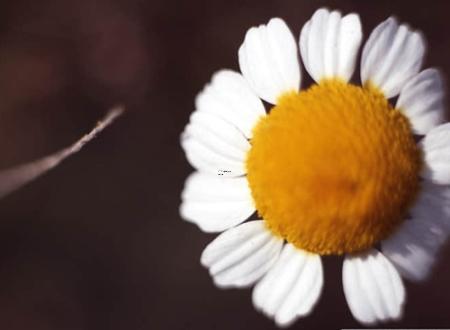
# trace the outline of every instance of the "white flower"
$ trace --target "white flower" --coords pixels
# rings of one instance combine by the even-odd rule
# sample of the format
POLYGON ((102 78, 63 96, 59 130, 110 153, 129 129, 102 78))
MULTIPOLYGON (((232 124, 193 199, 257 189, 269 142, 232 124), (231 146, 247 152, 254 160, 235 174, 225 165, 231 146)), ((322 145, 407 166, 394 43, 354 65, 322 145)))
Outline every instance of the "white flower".
POLYGON ((319 9, 303 27, 299 40, 300 54, 305 68, 316 83, 300 92, 301 73, 296 40, 283 20, 274 17, 268 24, 249 29, 239 50, 239 63, 242 74, 228 70, 219 71, 196 99, 196 108, 180 140, 189 162, 198 170, 186 180, 180 211, 183 218, 198 225, 205 232, 224 232, 206 247, 201 258, 202 264, 207 267, 216 285, 223 288, 256 285, 253 291, 253 305, 281 326, 289 325, 297 318, 309 314, 320 296, 323 284, 322 255, 345 255, 343 267, 343 288, 351 312, 358 321, 368 324, 401 318, 406 293, 401 277, 413 281, 424 280, 429 274, 439 248, 447 237, 450 226, 450 123, 444 124, 444 89, 440 72, 435 69, 420 70, 426 48, 422 35, 390 17, 374 29, 362 50, 361 69, 361 87, 349 82, 355 69, 362 36, 360 16, 319 9), (263 219, 244 222, 256 212, 263 219), (262 100, 274 105, 267 114, 262 100), (389 101, 398 95, 396 105, 389 101))

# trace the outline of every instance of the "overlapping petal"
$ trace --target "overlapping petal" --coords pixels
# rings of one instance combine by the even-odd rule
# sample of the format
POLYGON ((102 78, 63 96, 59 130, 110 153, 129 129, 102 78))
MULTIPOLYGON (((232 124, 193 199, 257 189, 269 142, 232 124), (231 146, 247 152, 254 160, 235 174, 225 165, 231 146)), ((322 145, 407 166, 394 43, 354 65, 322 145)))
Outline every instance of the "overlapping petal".
POLYGON ((256 308, 263 311, 268 316, 275 319, 275 322, 280 326, 286 326, 292 323, 298 318, 309 314, 319 298, 323 285, 323 275, 321 259, 318 255, 313 254, 297 249, 292 244, 286 244, 276 264, 256 286, 253 292, 253 302, 256 308))
POLYGON ((450 184, 450 122, 436 127, 431 130, 420 143, 422 149, 424 154, 425 166, 422 175, 425 178, 436 184, 450 184))
POLYGON ((203 112, 212 114, 220 118, 240 130, 247 138, 251 138, 253 127, 260 118, 265 115, 265 111, 264 106, 242 75, 231 70, 221 70, 214 74, 211 81, 198 95, 195 102, 196 108, 199 112, 203 112))
POLYGON ((401 89, 406 83, 410 79, 419 72, 422 64, 426 49, 425 41, 421 33, 412 30, 405 24, 399 25, 397 21, 394 17, 390 17, 375 28, 371 34, 363 49, 361 65, 361 79, 364 84, 372 84, 383 92, 386 97, 390 98, 399 94, 401 89))
POLYGON ((424 70, 407 82, 401 91, 400 95, 396 104, 396 108, 402 110, 410 120, 414 133, 421 135, 425 135, 432 129, 445 121, 445 107, 444 103, 445 93, 445 88, 442 76, 439 70, 431 68, 424 70))
POLYGON ((424 183, 422 189, 421 193, 416 204, 411 210, 412 219, 405 221, 395 233, 380 244, 384 255, 389 258, 403 277, 412 281, 423 281, 429 276, 437 259, 439 249, 448 237, 450 232, 450 188, 429 183, 424 183))
POLYGON ((301 78, 297 47, 294 36, 284 21, 279 18, 272 18, 268 24, 250 28, 247 32, 244 41, 239 50, 239 63, 242 74, 259 97, 270 103, 275 104, 279 96, 286 92, 294 90, 298 91, 300 86, 301 78))
POLYGON ((194 168, 216 175, 227 176, 239 176, 245 174, 245 158, 250 145, 244 135, 234 126, 230 123, 215 115, 207 112, 196 111, 191 115, 190 122, 186 127, 181 137, 181 144, 186 154, 188 160, 194 168))
POLYGON ((326 79, 338 78, 345 81, 349 81, 355 69, 357 55, 362 39, 362 30, 360 20, 357 14, 349 14, 343 17, 339 11, 333 11, 331 12, 326 9, 318 9, 310 19, 303 27, 300 37, 300 50, 304 65, 307 71, 316 82, 326 79))
POLYGON ((197 224, 204 232, 220 232, 236 225, 246 220, 255 210, 247 181, 245 177, 233 178, 226 178, 220 177, 206 173, 195 172, 186 180, 185 187, 182 193, 182 202, 180 206, 180 213, 183 218, 188 221, 197 224))
POLYGON ((400 318, 402 314, 403 305, 405 301, 405 290, 401 279, 398 273, 392 264, 381 253, 373 249, 367 252, 355 255, 347 256, 344 261, 343 268, 343 281, 344 293, 353 316, 362 323, 369 324, 373 324, 380 321, 395 320, 400 318))
POLYGON ((213 278, 216 285, 223 288, 232 287, 245 287, 253 284, 267 272, 277 259, 281 250, 283 243, 282 239, 276 237, 266 229, 264 221, 251 221, 228 230, 220 235, 204 249, 201 259, 201 263, 208 268, 210 273, 213 278))

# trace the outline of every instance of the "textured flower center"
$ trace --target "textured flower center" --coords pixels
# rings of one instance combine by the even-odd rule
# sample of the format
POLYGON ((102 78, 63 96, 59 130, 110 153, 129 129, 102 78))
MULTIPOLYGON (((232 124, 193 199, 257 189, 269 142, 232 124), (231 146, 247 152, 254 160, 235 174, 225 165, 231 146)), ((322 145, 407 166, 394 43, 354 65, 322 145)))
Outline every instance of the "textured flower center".
POLYGON ((419 173, 422 163, 421 153, 417 147, 408 120, 399 110, 392 108, 387 99, 375 89, 359 87, 337 81, 327 81, 299 93, 293 92, 282 95, 269 115, 260 120, 254 129, 252 143, 247 159, 248 180, 257 209, 271 231, 301 249, 320 254, 338 254, 354 252, 367 249, 388 236, 403 220, 419 189, 419 173))

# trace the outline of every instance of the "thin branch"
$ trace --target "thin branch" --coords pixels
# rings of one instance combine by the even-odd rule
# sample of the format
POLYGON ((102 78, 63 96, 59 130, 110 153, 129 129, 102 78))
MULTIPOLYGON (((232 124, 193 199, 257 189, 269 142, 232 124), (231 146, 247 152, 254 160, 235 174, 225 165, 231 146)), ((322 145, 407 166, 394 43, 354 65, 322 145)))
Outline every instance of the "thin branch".
POLYGON ((84 146, 86 144, 95 138, 98 133, 108 126, 118 117, 123 114, 124 108, 120 106, 117 106, 108 111, 105 117, 97 123, 97 125, 87 134, 82 137, 73 144, 57 152, 34 161, 3 170, 0 171, 0 199, 12 192, 20 188, 60 164, 65 159, 71 155, 81 150, 84 146))

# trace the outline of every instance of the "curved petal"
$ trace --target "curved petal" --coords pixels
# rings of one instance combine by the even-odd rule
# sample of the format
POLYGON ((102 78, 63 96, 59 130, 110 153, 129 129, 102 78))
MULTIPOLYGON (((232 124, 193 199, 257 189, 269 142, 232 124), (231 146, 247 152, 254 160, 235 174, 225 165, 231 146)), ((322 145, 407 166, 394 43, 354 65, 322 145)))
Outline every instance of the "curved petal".
POLYGON ((338 78, 348 82, 355 70, 357 54, 362 40, 362 30, 360 20, 358 15, 353 13, 342 17, 339 11, 329 11, 323 8, 316 11, 310 20, 303 27, 300 37, 300 52, 306 69, 313 79, 317 82, 323 79, 334 78, 338 78))
POLYGON ((197 225, 205 232, 220 232, 236 225, 244 221, 254 213, 255 209, 247 181, 246 177, 231 178, 220 177, 205 173, 195 172, 188 177, 181 197, 180 214, 184 219, 197 225))
POLYGON ((402 276, 412 281, 424 281, 430 273, 435 261, 437 252, 447 235, 443 229, 431 221, 423 219, 413 219, 404 222, 400 228, 390 237, 381 243, 381 247, 383 254, 391 260, 402 276))
POLYGON ((256 286, 253 292, 253 303, 255 307, 270 317, 274 318, 278 326, 286 326, 292 323, 299 317, 309 314, 319 297, 323 286, 323 274, 320 256, 316 255, 297 249, 292 244, 286 244, 278 260, 274 266, 256 286))
POLYGON ((445 121, 445 107, 444 103, 445 93, 445 87, 441 73, 437 69, 431 68, 423 71, 406 83, 401 92, 396 105, 397 108, 403 111, 410 120, 414 133, 421 135, 425 135, 432 129, 445 121))
POLYGON ((378 251, 373 249, 364 253, 354 255, 346 256, 343 266, 343 282, 344 292, 347 302, 352 313, 355 318, 362 323, 371 324, 381 321, 394 320, 401 318, 402 314, 402 308, 405 301, 405 292, 402 280, 392 264, 378 251))
POLYGON ((422 188, 419 196, 414 206, 410 211, 413 218, 423 219, 431 222, 442 228, 445 232, 450 233, 450 187, 443 185, 437 185, 430 182, 422 182, 422 188))
POLYGON ((434 183, 439 184, 450 184, 450 123, 444 124, 434 128, 428 133, 420 143, 420 147, 423 149, 425 164, 422 176, 434 183))
POLYGON ((252 131, 254 126, 261 117, 265 115, 264 105, 248 84, 242 75, 236 72, 229 70, 221 70, 213 75, 212 79, 198 95, 195 102, 197 111, 210 113, 222 119, 238 129, 248 138, 252 138, 252 131))
POLYGON ((267 272, 277 259, 281 250, 283 243, 282 239, 275 236, 265 227, 264 221, 251 221, 228 230, 220 235, 206 247, 201 257, 201 264, 207 267, 217 286, 222 288, 233 287, 245 287, 253 284, 267 272))
POLYGON ((408 80, 418 73, 422 64, 426 48, 425 41, 421 33, 412 30, 406 25, 399 25, 395 18, 390 17, 375 28, 371 34, 363 49, 361 67, 361 79, 364 85, 371 84, 378 88, 389 98, 396 96, 408 80))
POLYGON ((296 43, 293 35, 284 21, 279 18, 272 18, 268 24, 250 28, 247 32, 244 41, 239 50, 239 63, 241 71, 255 92, 264 100, 270 103, 275 104, 279 96, 286 92, 294 90, 298 91, 300 86, 301 76, 296 43))
POLYGON ((423 281, 428 277, 437 258, 438 251, 447 238, 450 232, 450 188, 445 186, 440 186, 425 182, 423 184, 422 191, 415 205, 411 210, 412 220, 404 222, 398 230, 388 239, 381 243, 381 247, 384 255, 390 259, 402 276, 412 281, 423 281))
POLYGON ((199 170, 222 176, 237 176, 245 174, 245 160, 247 152, 250 148, 250 144, 241 132, 233 125, 219 117, 213 114, 199 111, 194 111, 190 118, 190 123, 186 126, 181 138, 181 144, 191 165, 199 170))

